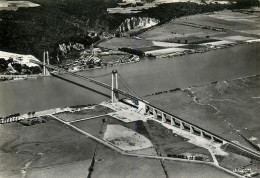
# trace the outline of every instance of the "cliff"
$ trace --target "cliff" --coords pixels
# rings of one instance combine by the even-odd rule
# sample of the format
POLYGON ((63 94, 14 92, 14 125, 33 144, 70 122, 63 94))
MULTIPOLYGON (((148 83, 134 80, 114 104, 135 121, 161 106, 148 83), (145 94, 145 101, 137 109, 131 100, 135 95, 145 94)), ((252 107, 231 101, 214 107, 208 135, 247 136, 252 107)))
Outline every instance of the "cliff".
POLYGON ((123 22, 121 24, 117 30, 119 32, 126 32, 134 29, 143 28, 148 28, 158 24, 159 22, 160 21, 154 18, 142 17, 131 17, 133 18, 128 18, 123 22))

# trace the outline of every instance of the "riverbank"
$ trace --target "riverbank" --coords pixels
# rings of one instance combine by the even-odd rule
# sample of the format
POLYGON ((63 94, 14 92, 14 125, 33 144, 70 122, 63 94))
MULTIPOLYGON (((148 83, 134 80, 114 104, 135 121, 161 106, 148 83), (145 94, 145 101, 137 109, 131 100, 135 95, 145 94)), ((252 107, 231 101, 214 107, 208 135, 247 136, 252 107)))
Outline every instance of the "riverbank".
POLYGON ((260 20, 259 14, 253 12, 248 14, 236 11, 225 10, 223 11, 193 15, 176 18, 160 26, 156 26, 131 38, 113 38, 99 45, 111 49, 117 49, 121 47, 126 47, 131 48, 147 56, 162 58, 167 58, 197 53, 203 53, 214 50, 232 47, 237 45, 249 43, 258 43, 260 38, 259 32, 259 28, 257 25, 260 20))
MULTIPOLYGON (((145 58, 137 63, 132 63, 128 65, 118 65, 100 69, 81 72, 80 75, 89 76, 102 76, 109 73, 113 70, 117 70, 119 73, 138 95, 143 96, 160 91, 169 90, 175 88, 186 88, 192 86, 197 86, 210 83, 213 81, 218 81, 229 80, 253 75, 258 73, 260 65, 259 57, 259 43, 254 44, 242 45, 231 48, 211 51, 207 53, 200 53, 191 55, 181 56, 172 60, 157 60, 149 58, 145 58)), ((31 111, 44 110, 60 107, 83 104, 99 103, 109 98, 104 97, 89 90, 84 89, 63 81, 54 77, 38 77, 40 78, 13 82, 10 82, 0 85, 0 118, 17 112, 21 113, 27 113, 31 111)), ((88 82, 66 75, 62 76, 106 94, 110 95, 109 91, 96 86, 88 82)), ((98 80, 111 86, 111 74, 103 77, 99 77, 98 80)), ((123 84, 119 83, 119 88, 125 91, 123 84)))
POLYGON ((6 83, 12 81, 32 79, 34 79, 42 76, 42 74, 34 74, 32 75, 0 75, 0 84, 6 83))
MULTIPOLYGON (((107 177, 108 174, 112 177, 122 177, 127 176, 132 178, 136 177, 149 178, 166 177, 160 161, 155 159, 140 158, 122 155, 92 140, 54 120, 50 120, 46 123, 27 127, 25 127, 16 123, 0 126, 1 139, 0 146, 0 157, 4 162, 0 164, 0 177, 25 177, 32 178, 36 177, 43 178, 49 177, 62 178, 70 178, 74 176, 79 178, 83 178, 91 172, 94 177, 107 177)), ((164 161, 167 166, 166 169, 170 175, 186 175, 188 178, 195 174, 199 176, 218 178, 219 176, 224 177, 233 177, 218 169, 209 165, 204 165, 191 163, 181 162, 164 161), (183 166, 194 171, 183 173, 183 166), (176 174, 171 171, 174 169, 178 172, 176 174)))
MULTIPOLYGON (((159 55, 155 57, 158 59, 163 58, 172 59, 178 57, 200 53, 204 53, 209 52, 216 50, 223 49, 232 48, 240 46, 250 45, 259 44, 260 40, 248 40, 247 42, 233 43, 224 44, 216 45, 211 45, 207 47, 199 48, 192 50, 182 50, 181 52, 177 52, 167 55, 159 55)), ((47 77, 40 74, 36 75, 0 75, 0 84, 5 84, 11 82, 23 80, 32 79, 30 78, 47 77), (2 82, 1 80, 2 77, 2 82)), ((98 66, 92 67, 94 68, 75 70, 71 72, 73 72, 77 73, 78 72, 84 72, 96 70, 101 70, 107 68, 111 68, 116 66, 120 66, 126 64, 136 63, 140 62, 140 60, 144 60, 143 58, 139 59, 138 57, 138 60, 131 60, 127 62, 117 61, 104 66, 104 65, 98 67, 98 66)), ((64 72, 52 71, 55 73, 62 74, 66 74, 66 72, 64 72)), ((171 43, 165 43, 168 45, 171 43)), ((182 46, 184 45, 179 45, 182 46)), ((150 58, 152 57, 147 57, 150 58)), ((97 76, 92 76, 95 77, 97 76)))
MULTIPOLYGON (((249 40, 245 42, 236 43, 232 42, 221 43, 221 40, 220 43, 216 42, 217 43, 206 44, 202 47, 203 46, 198 46, 194 48, 196 49, 188 49, 179 51, 169 54, 164 54, 156 56, 154 57, 159 58, 168 58, 181 56, 194 54, 195 53, 204 53, 209 52, 213 50, 217 50, 222 49, 234 47, 240 45, 244 45, 256 43, 260 43, 260 39, 257 40, 253 40, 255 41, 249 40)), ((150 54, 149 52, 148 55, 150 54)))
POLYGON ((118 49, 122 47, 126 47, 137 51, 137 53, 142 54, 142 56, 150 57, 163 58, 169 58, 187 55, 191 55, 197 53, 204 53, 209 52, 214 50, 218 50, 243 45, 247 45, 256 43, 260 43, 260 39, 253 38, 249 37, 238 36, 234 36, 231 38, 237 38, 235 41, 233 40, 208 39, 201 42, 183 43, 176 42, 160 41, 153 41, 145 39, 139 38, 141 39, 133 38, 114 38, 99 45, 102 47, 112 49, 118 49))
MULTIPOLYGON (((193 162, 197 164, 213 166, 206 171, 214 171, 214 168, 219 166, 215 159, 212 163, 211 154, 214 158, 217 155, 227 157, 228 153, 222 154, 226 151, 215 151, 221 148, 215 146, 219 143, 210 143, 214 146, 209 147, 204 141, 205 138, 195 139, 198 141, 194 143, 188 133, 182 134, 182 132, 178 132, 174 134, 170 134, 169 128, 156 124, 152 115, 143 115, 138 113, 138 110, 120 102, 116 103, 105 102, 100 105, 59 108, 45 111, 30 113, 22 120, 17 122, 0 124, 0 133, 2 128, 7 128, 16 124, 25 126, 25 128, 42 128, 57 121, 71 130, 75 130, 84 136, 88 136, 101 145, 104 145, 125 156, 131 156, 144 159, 151 158, 157 160, 168 160, 168 163, 178 161, 175 163, 182 162, 193 162), (122 135, 109 128, 117 126, 126 134, 122 135), (168 136, 161 137, 161 134, 168 136), (170 140, 171 144, 167 144, 170 140)), ((22 175, 35 175, 35 172, 39 167, 35 170, 35 162, 40 162, 44 155, 45 164, 51 164, 47 167, 53 167, 53 163, 49 163, 50 160, 46 160, 46 156, 50 154, 57 157, 64 153, 55 154, 56 144, 52 146, 52 142, 48 142, 49 146, 49 153, 45 152, 39 145, 43 147, 46 143, 35 144, 40 152, 32 154, 40 155, 27 161, 21 172, 22 175)), ((217 175, 221 174, 221 170, 227 171, 226 177, 236 175, 230 171, 220 167, 220 171, 217 175)), ((0 146, 5 149, 9 138, 5 136, 4 146, 0 146)), ((72 165, 70 161, 75 162, 75 159, 67 158, 68 163, 72 165)), ((95 165, 96 161, 90 163, 95 172, 95 165)), ((9 163, 10 167, 20 166, 13 163, 9 163)), ((21 147, 17 154, 27 148, 21 147)), ((9 169, 5 169, 5 173, 10 174, 9 169)), ((54 174, 45 169, 47 174, 54 174)), ((197 174, 202 175, 206 172, 204 171, 197 174)), ((79 161, 85 161, 83 157, 79 161)), ((60 146, 65 143, 59 142, 60 146)), ((61 162, 54 162, 59 165, 61 162)), ((58 132, 63 132, 60 128, 58 132)), ((46 130, 41 130, 42 134, 46 130)), ((63 149, 68 149, 65 145, 63 149)), ((18 138, 13 144, 17 143, 18 138)), ((33 151, 32 146, 30 146, 32 152, 33 151)), ((86 161, 89 163, 89 157, 86 161)), ((28 152, 28 155, 33 153, 28 152)), ((161 162, 162 166, 165 163, 161 162)), ((90 149, 89 146, 86 151, 90 149)), ((93 152, 89 154, 95 154, 93 152)))
MULTIPOLYGON (((69 71, 75 73, 79 72, 90 71, 110 67, 127 64, 136 63, 140 61, 138 56, 136 59, 136 55, 133 59, 129 59, 128 61, 124 61, 118 60, 114 62, 110 62, 108 65, 94 66, 93 68, 68 70, 69 71)), ((34 75, 0 75, 0 84, 3 84, 11 82, 24 80, 31 79, 35 79, 39 77, 50 77, 48 76, 43 76, 43 74, 36 74, 34 75)), ((68 72, 64 72, 56 71, 54 69, 53 73, 58 74, 65 74, 68 72)), ((60 65, 59 66, 60 68, 60 65)))
POLYGON ((259 141, 260 136, 258 132, 258 121, 259 113, 257 112, 260 107, 258 101, 259 96, 258 89, 260 79, 260 75, 255 75, 237 79, 224 81, 213 82, 210 84, 203 85, 186 88, 178 88, 166 91, 157 92, 153 94, 147 95, 143 98, 156 104, 176 115, 184 116, 185 115, 189 121, 193 121, 198 124, 204 124, 204 127, 211 128, 210 130, 215 131, 217 135, 223 133, 228 139, 228 137, 232 140, 236 140, 247 145, 249 145, 241 137, 236 134, 236 130, 247 138, 255 137, 254 141, 257 146, 259 141), (170 102, 174 100, 179 102, 170 102), (230 133, 226 133, 228 129, 230 133), (214 127, 218 125, 217 129, 214 127))
MULTIPOLYGON (((224 81, 213 82, 210 84, 190 87, 188 88, 178 88, 166 91, 157 92, 153 94, 147 95, 144 99, 160 107, 165 110, 186 120, 207 129, 212 132, 223 137, 253 149, 257 146, 260 147, 259 123, 259 112, 260 107, 259 102, 259 93, 260 75, 255 75, 253 76, 245 77, 237 79, 224 81)), ((220 165, 227 168, 232 169, 249 165, 246 169, 252 169, 253 172, 257 170, 256 168, 259 162, 255 162, 251 165, 249 159, 230 153, 230 157, 223 159, 219 156, 220 165), (240 160, 242 164, 233 165, 234 160, 240 160)))

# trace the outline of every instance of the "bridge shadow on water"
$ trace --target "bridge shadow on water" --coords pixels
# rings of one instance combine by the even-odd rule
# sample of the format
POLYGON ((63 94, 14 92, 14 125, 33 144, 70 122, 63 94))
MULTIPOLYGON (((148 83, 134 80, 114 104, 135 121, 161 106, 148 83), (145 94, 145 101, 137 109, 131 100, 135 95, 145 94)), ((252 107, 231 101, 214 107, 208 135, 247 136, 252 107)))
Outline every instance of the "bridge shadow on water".
POLYGON ((96 90, 88 87, 84 85, 71 80, 56 74, 52 73, 50 74, 55 77, 65 81, 71 83, 80 87, 91 91, 106 97, 109 98, 111 98, 111 96, 107 94, 96 90))

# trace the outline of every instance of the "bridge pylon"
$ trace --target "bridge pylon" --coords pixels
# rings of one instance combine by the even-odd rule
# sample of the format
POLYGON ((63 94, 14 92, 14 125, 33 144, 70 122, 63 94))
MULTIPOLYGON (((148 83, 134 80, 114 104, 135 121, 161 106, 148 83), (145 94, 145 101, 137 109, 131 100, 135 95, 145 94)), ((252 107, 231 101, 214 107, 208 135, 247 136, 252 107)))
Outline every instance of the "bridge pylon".
POLYGON ((118 102, 119 100, 119 95, 117 91, 118 89, 118 72, 117 70, 113 70, 112 73, 112 88, 111 99, 112 103, 118 102))
POLYGON ((49 64, 49 55, 48 51, 44 51, 43 56, 43 76, 49 76, 50 74, 48 70, 45 65, 46 65, 46 62, 48 66, 49 64))

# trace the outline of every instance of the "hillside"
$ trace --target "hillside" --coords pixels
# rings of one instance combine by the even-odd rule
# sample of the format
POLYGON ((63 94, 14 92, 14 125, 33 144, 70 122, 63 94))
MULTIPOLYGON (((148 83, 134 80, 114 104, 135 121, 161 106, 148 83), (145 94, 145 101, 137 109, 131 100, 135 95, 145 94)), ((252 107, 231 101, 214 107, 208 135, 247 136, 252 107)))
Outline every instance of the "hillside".
MULTIPOLYGON (((6 51, 28 54, 32 54, 41 59, 43 49, 46 49, 50 51, 51 56, 56 56, 57 52, 58 44, 72 42, 78 42, 88 45, 99 39, 88 37, 88 29, 94 28, 100 28, 104 26, 105 18, 101 16, 105 15, 107 6, 113 5, 117 1, 110 0, 107 4, 105 0, 89 0, 88 4, 81 0, 74 1, 70 0, 60 1, 62 0, 48 0, 44 1, 36 0, 31 1, 39 4, 42 6, 35 8, 21 8, 16 11, 0 11, 0 16, 2 20, 0 23, 0 49, 6 51), (104 19, 103 22, 99 20, 104 19)), ((56 61, 50 59, 54 62, 56 61)))
POLYGON ((140 13, 136 14, 107 14, 107 7, 116 7, 119 0, 44 0, 32 0, 30 1, 41 5, 39 7, 31 8, 20 8, 16 11, 0 11, 0 49, 4 51, 33 55, 41 59, 42 57, 42 51, 45 49, 50 52, 50 59, 51 63, 57 63, 56 57, 58 54, 58 45, 71 42, 84 44, 87 47, 94 42, 98 41, 99 37, 102 32, 114 33, 121 23, 128 18, 135 17, 148 17, 158 19, 162 23, 167 22, 176 17, 221 10, 230 6, 228 5, 219 5, 215 4, 201 5, 194 3, 180 3, 162 4, 154 8, 144 10, 140 13), (95 37, 90 37, 89 34, 92 30, 99 34, 95 37))

